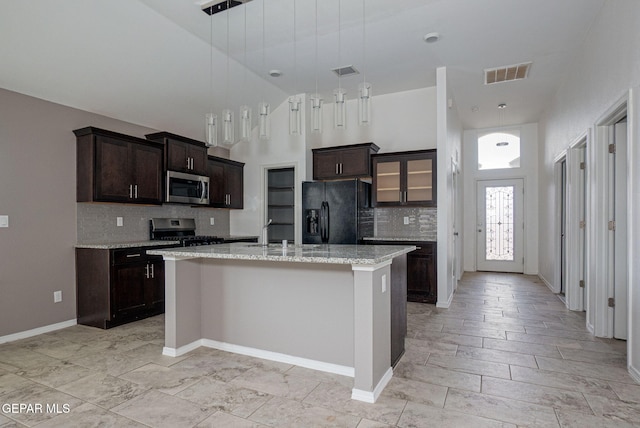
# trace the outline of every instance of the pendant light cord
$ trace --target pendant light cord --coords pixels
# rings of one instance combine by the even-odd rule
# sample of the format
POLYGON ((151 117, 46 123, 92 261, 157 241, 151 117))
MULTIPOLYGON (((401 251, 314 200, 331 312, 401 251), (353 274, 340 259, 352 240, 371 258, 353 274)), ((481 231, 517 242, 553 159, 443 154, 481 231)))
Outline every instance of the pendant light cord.
POLYGON ((363 83, 366 83, 366 72, 367 68, 366 51, 366 0, 363 0, 363 83))
POLYGON ((319 97, 318 92, 318 0, 315 0, 315 66, 315 95, 317 99, 319 97))
MULTIPOLYGON (((339 67, 342 67, 341 50, 341 0, 338 0, 338 49, 339 63, 339 67)), ((339 69, 338 74, 338 89, 341 90, 341 72, 339 69)))

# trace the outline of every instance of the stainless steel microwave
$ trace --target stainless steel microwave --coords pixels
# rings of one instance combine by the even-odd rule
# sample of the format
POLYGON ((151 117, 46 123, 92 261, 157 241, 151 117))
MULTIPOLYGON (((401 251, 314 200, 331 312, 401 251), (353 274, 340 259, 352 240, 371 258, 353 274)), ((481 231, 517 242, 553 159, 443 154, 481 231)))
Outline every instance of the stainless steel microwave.
POLYGON ((183 203, 188 204, 205 205, 209 205, 209 177, 172 171, 167 171, 166 192, 166 198, 165 202, 183 203))

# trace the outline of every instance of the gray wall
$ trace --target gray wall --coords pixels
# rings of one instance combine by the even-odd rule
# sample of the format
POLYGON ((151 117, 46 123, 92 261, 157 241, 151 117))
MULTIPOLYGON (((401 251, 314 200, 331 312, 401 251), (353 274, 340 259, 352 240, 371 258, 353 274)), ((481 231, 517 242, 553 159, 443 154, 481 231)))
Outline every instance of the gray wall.
MULTIPOLYGON (((71 130, 87 126, 95 126, 139 137, 156 130, 52 103, 6 90, 0 89, 0 215, 9 215, 9 228, 0 228, 0 337, 19 332, 76 319, 74 246, 77 241, 77 219, 75 159, 75 137, 71 130), (61 303, 53 303, 53 291, 62 290, 63 298, 61 303)), ((125 219, 125 225, 133 225, 134 216, 141 217, 140 208, 158 209, 153 207, 97 206, 88 209, 104 212, 104 223, 108 223, 113 213, 120 212, 125 219)), ((222 227, 228 229, 228 213, 213 215, 222 227)), ((114 226, 114 239, 119 232, 114 226)), ((128 227, 118 229, 131 231, 128 227)), ((205 210, 216 213, 220 210, 205 210)), ((79 212, 87 212, 78 207, 79 212)))

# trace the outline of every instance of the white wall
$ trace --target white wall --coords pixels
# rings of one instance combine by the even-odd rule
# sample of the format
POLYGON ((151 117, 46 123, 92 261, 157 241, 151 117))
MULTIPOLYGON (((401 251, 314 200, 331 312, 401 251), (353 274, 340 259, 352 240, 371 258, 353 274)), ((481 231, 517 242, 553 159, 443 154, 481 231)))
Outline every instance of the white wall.
POLYGON ((333 107, 330 100, 326 100, 323 109, 323 117, 324 129, 322 134, 311 143, 313 147, 335 146, 368 142, 373 142, 380 147, 379 153, 401 151, 431 149, 436 148, 436 86, 415 90, 376 96, 372 97, 372 124, 368 126, 357 126, 357 100, 349 100, 347 104, 347 130, 334 130, 333 125, 333 107))
MULTIPOLYGON (((508 129, 520 129, 521 168, 494 170, 478 170, 477 151, 477 139, 480 134, 492 131, 498 131, 499 129, 468 130, 464 132, 463 147, 463 155, 465 168, 464 183, 464 194, 465 198, 464 213, 464 221, 465 242, 463 259, 465 271, 476 271, 476 264, 477 235, 476 230, 477 202, 477 180, 520 178, 524 179, 525 196, 524 201, 525 219, 524 254, 525 259, 524 268, 524 274, 538 274, 538 248, 539 242, 538 224, 539 220, 538 205, 538 149, 539 145, 537 124, 525 124, 508 129)), ((551 231, 543 228, 542 233, 551 237, 551 231)))
MULTIPOLYGON (((438 297, 436 305, 440 307, 449 307, 456 285, 452 267, 454 262, 455 253, 453 234, 454 229, 453 214, 453 191, 452 187, 453 161, 459 162, 461 150, 461 136, 462 130, 452 93, 448 85, 446 67, 439 67, 437 71, 437 160, 437 202, 438 206, 437 219, 438 224, 437 237, 437 255, 438 297)), ((464 239, 463 233, 459 239, 464 239)))
MULTIPOLYGON (((308 132, 308 117, 303 125, 304 129, 303 136, 290 136, 288 132, 288 100, 272 110, 271 127, 271 139, 267 142, 258 140, 255 131, 253 140, 249 144, 239 143, 231 149, 231 158, 245 163, 244 176, 244 210, 231 211, 230 226, 230 234, 253 235, 260 234, 264 218, 264 189, 263 169, 268 166, 287 165, 296 165, 297 176, 296 183, 312 179, 312 155, 311 148, 324 147, 373 142, 381 148, 378 153, 436 148, 436 87, 432 87, 409 91, 372 97, 372 125, 363 128, 357 124, 357 100, 348 100, 347 105, 347 129, 336 131, 333 127, 333 107, 328 99, 323 108, 323 131, 320 135, 308 132)), ((296 227, 296 239, 299 243, 302 237, 299 223, 296 227)), ((297 197, 301 199, 301 186, 297 190, 297 197)), ((296 212, 297 222, 301 217, 301 212, 296 212)), ((304 112, 309 110, 308 104, 304 103, 304 112)), ((297 209, 301 209, 298 202, 297 209)))
MULTIPOLYGON (((570 69, 580 71, 571 73, 561 86, 540 124, 542 143, 540 155, 540 230, 553 230, 555 218, 553 176, 554 158, 573 141, 590 129, 602 115, 632 88, 629 117, 629 172, 630 176, 629 203, 629 251, 630 268, 629 277, 629 326, 628 359, 631 373, 640 381, 640 329, 633 326, 640 326, 640 267, 636 261, 640 259, 640 232, 637 226, 637 220, 640 215, 639 172, 640 160, 636 145, 640 141, 637 97, 640 89, 640 33, 638 29, 640 22, 640 2, 632 0, 610 0, 605 3, 599 16, 592 26, 582 49, 576 56, 570 69)), ((540 237, 540 274, 546 278, 553 278, 557 264, 553 258, 553 238, 546 235, 540 237)))

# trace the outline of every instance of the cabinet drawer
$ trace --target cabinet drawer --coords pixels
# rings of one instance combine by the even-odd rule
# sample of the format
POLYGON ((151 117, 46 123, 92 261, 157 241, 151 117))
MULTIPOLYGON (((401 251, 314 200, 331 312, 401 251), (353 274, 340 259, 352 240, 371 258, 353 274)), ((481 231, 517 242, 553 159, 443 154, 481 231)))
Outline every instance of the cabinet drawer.
POLYGON ((146 258, 146 248, 136 247, 135 248, 119 249, 113 250, 112 259, 112 263, 115 265, 127 263, 131 263, 138 262, 146 258))

